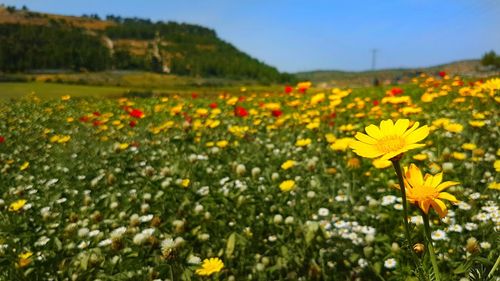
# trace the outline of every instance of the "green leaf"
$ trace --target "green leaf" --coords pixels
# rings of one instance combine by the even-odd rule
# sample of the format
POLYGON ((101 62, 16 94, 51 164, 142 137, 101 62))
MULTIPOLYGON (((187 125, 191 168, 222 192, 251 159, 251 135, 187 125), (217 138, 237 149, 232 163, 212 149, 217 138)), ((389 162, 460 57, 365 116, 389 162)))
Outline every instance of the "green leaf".
POLYGON ((463 274, 467 272, 468 272, 472 265, 472 261, 466 261, 468 262, 459 265, 453 272, 453 273, 458 275, 463 274))
POLYGON ((56 248, 58 251, 62 250, 62 243, 57 237, 55 238, 54 239, 54 244, 56 248))
POLYGON ((380 274, 382 266, 383 265, 379 262, 376 262, 373 266, 374 271, 378 274, 380 274))
POLYGON ((226 249, 225 253, 227 258, 231 258, 235 248, 236 240, 236 233, 233 232, 229 237, 227 241, 226 248, 226 249))

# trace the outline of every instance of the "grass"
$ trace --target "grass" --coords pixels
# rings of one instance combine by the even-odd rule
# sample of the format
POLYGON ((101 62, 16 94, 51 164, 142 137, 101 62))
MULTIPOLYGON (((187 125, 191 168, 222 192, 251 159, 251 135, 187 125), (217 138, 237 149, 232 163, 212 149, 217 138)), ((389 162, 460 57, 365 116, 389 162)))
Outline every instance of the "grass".
POLYGON ((237 92, 245 88, 249 91, 262 92, 280 91, 283 85, 262 85, 255 82, 216 78, 196 78, 136 71, 124 72, 114 71, 116 72, 76 73, 46 74, 11 74, 6 77, 12 81, 31 81, 29 82, 0 82, 0 99, 20 98, 34 92, 39 97, 43 99, 52 98, 57 98, 64 95, 70 95, 74 97, 115 97, 125 95, 130 92, 164 95, 174 94, 187 95, 194 93, 202 95, 210 95, 227 92, 237 92))
POLYGON ((39 97, 44 99, 51 98, 57 98, 67 94, 75 97, 112 97, 121 95, 129 89, 122 87, 98 86, 72 85, 34 82, 29 82, 27 83, 0 83, 0 100, 4 99, 19 98, 34 93, 39 97))

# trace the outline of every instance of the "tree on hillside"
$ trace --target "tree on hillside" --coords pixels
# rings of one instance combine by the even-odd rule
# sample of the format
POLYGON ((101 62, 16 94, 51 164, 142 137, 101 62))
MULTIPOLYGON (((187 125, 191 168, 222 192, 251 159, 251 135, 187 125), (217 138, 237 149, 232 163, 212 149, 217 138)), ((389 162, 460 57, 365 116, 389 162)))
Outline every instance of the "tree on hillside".
POLYGON ((498 56, 493 50, 484 54, 481 60, 481 64, 485 66, 491 66, 496 68, 500 68, 500 56, 498 56))

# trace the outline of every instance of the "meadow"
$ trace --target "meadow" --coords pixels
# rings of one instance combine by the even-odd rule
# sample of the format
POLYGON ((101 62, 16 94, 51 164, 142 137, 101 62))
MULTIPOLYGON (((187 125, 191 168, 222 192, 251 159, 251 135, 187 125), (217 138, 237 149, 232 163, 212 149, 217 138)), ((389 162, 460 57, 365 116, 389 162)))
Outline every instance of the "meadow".
MULTIPOLYGON (((398 179, 389 162, 363 158, 351 149, 357 132, 364 132, 366 127, 390 119, 428 127, 430 133, 422 142, 425 146, 405 152, 400 161, 405 168, 414 162, 423 172, 435 175, 442 172, 444 181, 458 182, 446 190, 457 198, 456 202, 445 202, 448 212, 440 217, 433 206, 429 211, 431 234, 442 280, 498 280, 494 272, 498 265, 500 218, 498 203, 500 161, 499 128, 500 79, 468 80, 443 74, 438 76, 421 75, 408 84, 386 87, 318 89, 306 81, 293 86, 221 90, 207 94, 196 92, 177 94, 154 93, 148 98, 116 96, 115 88, 107 88, 111 97, 73 94, 70 86, 58 94, 47 88, 47 96, 34 94, 0 102, 0 280, 418 280, 411 256, 415 254, 427 272, 432 271, 431 258, 424 246, 424 225, 418 205, 408 204, 411 245, 406 240, 398 179)), ((59 85, 40 84, 51 88, 59 85)))

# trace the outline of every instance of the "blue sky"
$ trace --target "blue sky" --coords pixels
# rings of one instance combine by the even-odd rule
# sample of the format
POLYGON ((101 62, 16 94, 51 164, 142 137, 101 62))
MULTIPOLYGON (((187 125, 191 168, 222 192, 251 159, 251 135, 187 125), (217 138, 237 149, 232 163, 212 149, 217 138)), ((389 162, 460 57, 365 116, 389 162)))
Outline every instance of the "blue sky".
POLYGON ((147 18, 154 20, 175 21, 199 24, 215 29, 219 36, 245 52, 283 71, 291 72, 322 69, 353 70, 365 70, 371 68, 372 49, 378 49, 376 68, 409 67, 429 66, 464 59, 478 58, 490 49, 500 53, 500 0, 352 0, 348 1, 326 0, 145 0, 141 1, 125 0, 9 0, 0 0, 5 5, 27 6, 30 10, 71 15, 96 13, 102 16, 109 14, 147 18))

